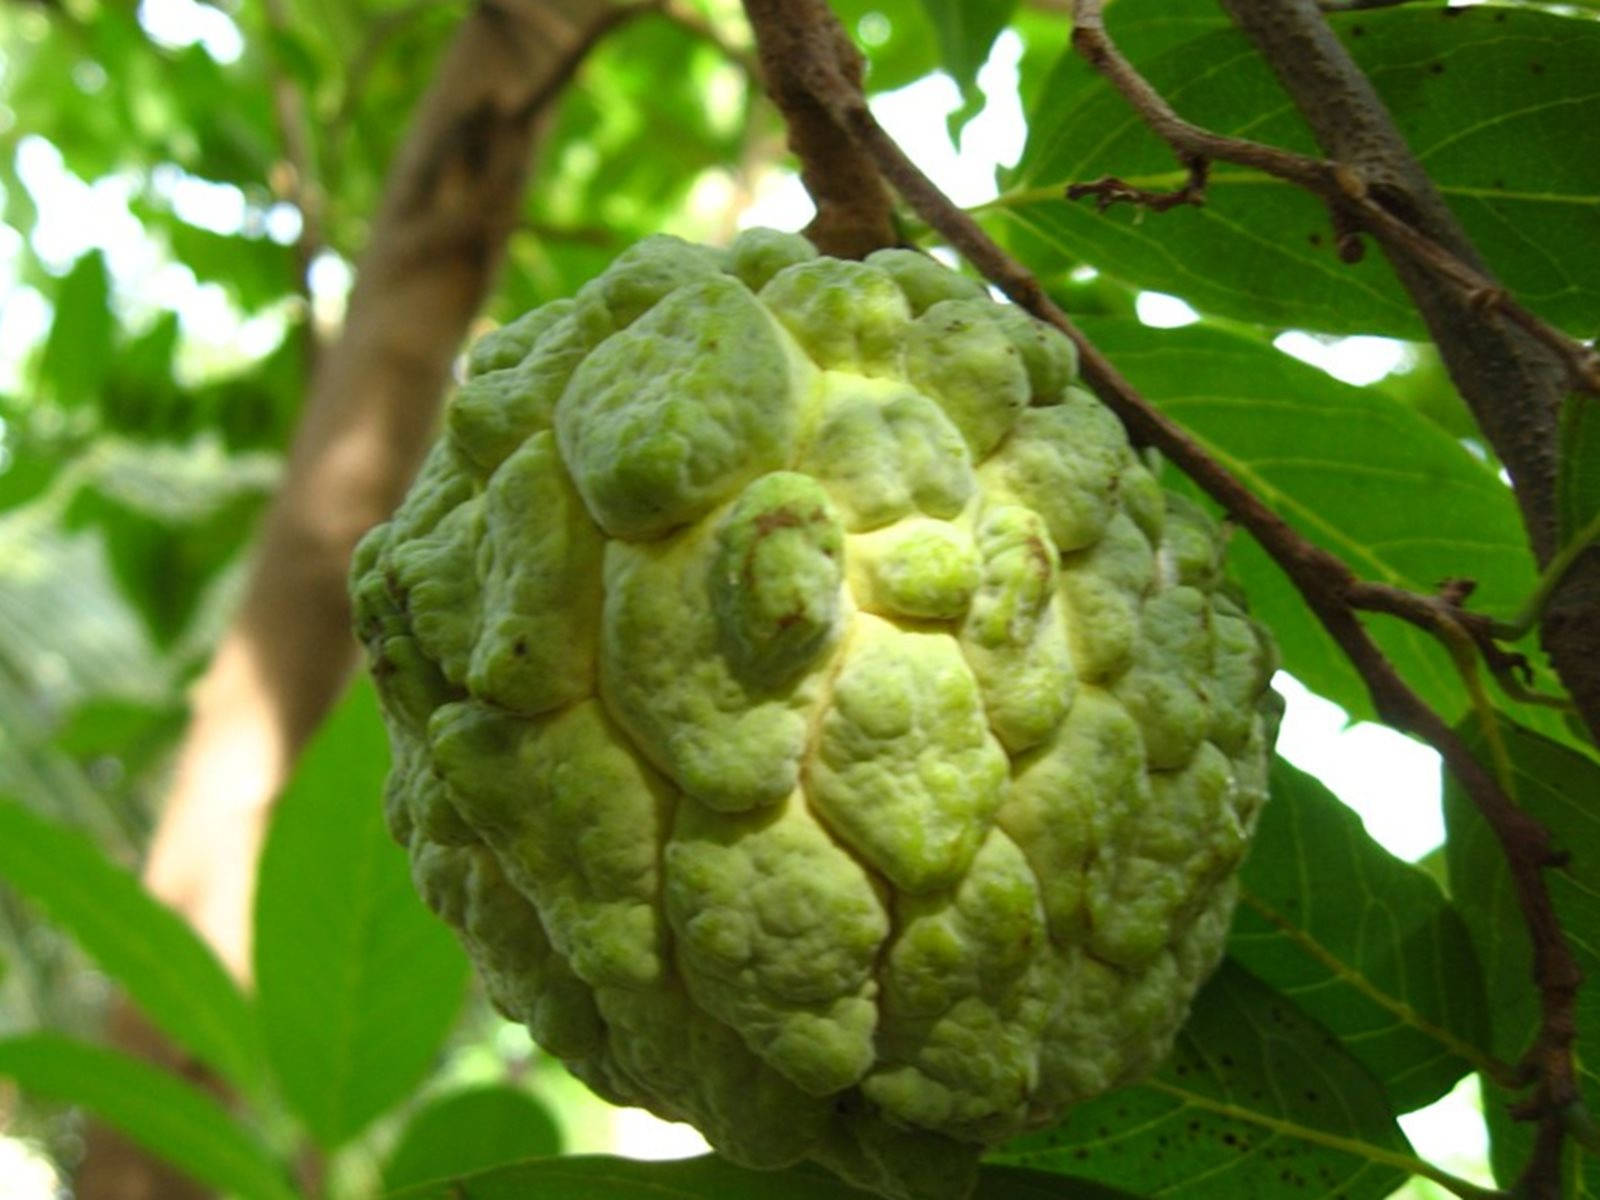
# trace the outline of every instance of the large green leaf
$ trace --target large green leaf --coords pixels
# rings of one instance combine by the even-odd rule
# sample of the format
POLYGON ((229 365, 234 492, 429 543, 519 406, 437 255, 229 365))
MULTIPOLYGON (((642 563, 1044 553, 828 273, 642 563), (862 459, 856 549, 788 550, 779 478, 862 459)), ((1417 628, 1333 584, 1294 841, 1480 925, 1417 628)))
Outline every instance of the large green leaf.
POLYGON ((277 808, 262 857, 257 897, 255 960, 260 1012, 271 1062, 287 1098, 323 1148, 336 1148, 408 1093, 423 1078, 461 1006, 467 962, 443 925, 428 914, 412 890, 405 854, 389 840, 383 823, 381 795, 390 753, 372 689, 364 680, 341 703, 312 742, 277 808))
POLYGON ((13 1080, 25 1095, 81 1105, 201 1183, 246 1200, 297 1200, 284 1172, 253 1137, 240 1127, 213 1098, 161 1070, 111 1051, 51 1034, 39 1034, 0 1040, 0 1076, 13 1080))
POLYGON ((1419 1166, 1393 1117, 1382 1088, 1328 1031, 1239 966, 1227 962, 1201 993, 1169 1062, 1153 1080, 1074 1107, 1058 1127, 1013 1141, 999 1156, 1004 1161, 1112 1183, 1141 1195, 1203 1200, 1294 1195, 1313 1200, 1381 1200, 1419 1166))
MULTIPOLYGON (((1345 385, 1257 340, 1199 325, 1160 332, 1127 320, 1086 319, 1083 328, 1149 399, 1192 432, 1207 450, 1306 536, 1346 560, 1361 577, 1429 593, 1446 577, 1478 580, 1473 606, 1499 615, 1515 611, 1535 579, 1511 492, 1486 465, 1414 409, 1379 392, 1345 385)), ((1230 549, 1230 569, 1245 583, 1253 611, 1275 632, 1288 670, 1359 718, 1372 714, 1370 701, 1355 671, 1309 612, 1300 596, 1251 538, 1236 536, 1230 549)), ((1394 663, 1429 702, 1455 716, 1466 706, 1452 664, 1427 635, 1389 619, 1373 619, 1372 630, 1394 663)))
MULTIPOLYGON (((1581 1039, 1593 1038, 1600 1029, 1600 811, 1600 762, 1505 721, 1499 727, 1509 761, 1513 795, 1522 808, 1550 829, 1555 847, 1571 856, 1563 866, 1543 873, 1566 938, 1586 981, 1578 997, 1577 1028, 1581 1039)), ((1491 1014, 1491 1050, 1504 1060, 1515 1063, 1528 1048, 1539 1023, 1539 998, 1534 984, 1531 944, 1501 847, 1492 830, 1454 779, 1447 776, 1444 803, 1447 830, 1446 859, 1453 891, 1483 963, 1491 1014)), ((1486 1105, 1496 1177, 1504 1184, 1515 1179, 1532 1147, 1533 1127, 1508 1115, 1516 1097, 1486 1086, 1486 1105)), ((1590 1154, 1570 1162, 1563 1196, 1572 1198, 1600 1196, 1600 1156, 1590 1154)), ((1581 1040, 1579 1058, 1580 1081, 1589 1113, 1600 1113, 1600 1064, 1581 1040)), ((1491 769, 1495 757, 1478 729, 1467 733, 1476 755, 1491 769)))
MULTIPOLYGON (((1588 335, 1600 319, 1600 123, 1578 116, 1600 98, 1600 24, 1523 9, 1413 7, 1338 15, 1333 24, 1379 91, 1423 164, 1493 269, 1521 300, 1555 323, 1588 335), (1515 169, 1537 161, 1536 173, 1515 169)), ((1020 248, 1042 272, 1082 259, 1131 284, 1181 295, 1203 311, 1271 325, 1417 337, 1419 321, 1379 253, 1351 266, 1339 260, 1325 207, 1309 195, 1254 170, 1216 164, 1203 208, 1184 206, 1159 214, 1063 200, 1065 186, 1112 174, 1149 188, 1176 189, 1185 177, 1172 155, 1110 87, 1068 55, 1047 84, 1034 114, 1025 156, 998 207, 1013 221, 1020 248)), ((1210 8, 1202 17, 1171 19, 1167 0, 1121 0, 1111 8, 1111 28, 1122 46, 1181 115, 1211 130, 1315 153, 1310 135, 1251 44, 1210 8)))
POLYGON ((561 1132, 547 1108, 524 1089, 510 1085, 485 1085, 442 1095, 413 1115, 383 1168, 385 1188, 393 1190, 426 1182, 459 1177, 525 1160, 547 1158, 561 1153, 561 1132))
MULTIPOLYGON (((408 1188, 388 1195, 387 1200, 552 1200, 708 1200, 873 1200, 873 1194, 846 1186, 826 1171, 809 1165, 780 1171, 753 1171, 712 1156, 664 1162, 646 1162, 606 1156, 570 1156, 504 1168, 468 1177, 408 1188)), ((988 1164, 981 1169, 979 1183, 970 1200, 1134 1200, 1130 1194, 1082 1180, 1063 1180, 1058 1174, 988 1164)))
POLYGON ((86 837, 39 817, 13 801, 0 801, 0 879, 41 907, 122 987, 155 1025, 239 1087, 253 1090, 260 1082, 261 1037, 248 1003, 218 960, 182 918, 150 896, 134 876, 109 861, 86 837))
POLYGON ((1229 945, 1231 956, 1322 1024, 1385 1086, 1395 1112, 1421 1108, 1445 1093, 1480 1057, 1488 1026, 1482 978, 1465 926, 1432 877, 1388 853, 1368 836, 1357 815, 1312 777, 1277 758, 1271 777, 1272 802, 1263 810, 1250 856, 1241 874, 1241 900, 1229 945))

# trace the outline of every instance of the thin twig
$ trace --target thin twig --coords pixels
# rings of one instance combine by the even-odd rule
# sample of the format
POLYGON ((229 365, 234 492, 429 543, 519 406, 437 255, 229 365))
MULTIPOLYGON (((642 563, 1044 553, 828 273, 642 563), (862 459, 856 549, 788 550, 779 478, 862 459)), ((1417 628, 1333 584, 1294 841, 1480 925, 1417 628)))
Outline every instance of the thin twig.
MULTIPOLYGON (((1579 979, 1541 872, 1561 861, 1547 829, 1521 810, 1450 725, 1404 682, 1357 617, 1350 598, 1358 583, 1347 565, 1300 535, 1165 415, 1145 401, 1044 292, 1036 279, 995 244, 971 218, 949 201, 875 121, 858 84, 842 74, 832 56, 814 53, 792 66, 818 104, 872 158, 891 185, 921 217, 1013 301, 1065 332, 1079 347, 1083 377, 1122 420, 1136 441, 1155 446, 1244 526, 1295 584, 1308 606, 1360 673, 1378 713, 1387 723, 1434 746, 1501 843, 1536 951, 1536 975, 1546 1007, 1539 1043, 1522 1066, 1529 1081, 1539 1080, 1552 1095, 1572 1086, 1572 1005, 1579 979)), ((799 49, 816 48, 820 39, 799 37, 785 23, 806 19, 770 6, 747 4, 761 46, 776 38, 799 49)), ((1155 111, 1176 122, 1176 116, 1131 69, 1124 75, 1131 89, 1148 94, 1155 111)), ((1188 151, 1207 156, 1219 138, 1185 125, 1198 138, 1188 151)), ((1337 193, 1359 203, 1365 189, 1340 186, 1337 193)), ((1244 152, 1261 162, 1268 148, 1245 145, 1244 152)), ((1333 166, 1309 160, 1319 181, 1333 166)))

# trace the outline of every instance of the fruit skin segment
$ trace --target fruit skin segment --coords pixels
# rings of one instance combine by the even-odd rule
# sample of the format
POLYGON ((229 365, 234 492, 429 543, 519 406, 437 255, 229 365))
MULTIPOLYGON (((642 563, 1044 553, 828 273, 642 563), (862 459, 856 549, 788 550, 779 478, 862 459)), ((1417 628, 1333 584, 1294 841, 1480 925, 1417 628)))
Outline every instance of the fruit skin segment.
POLYGON ((1279 711, 1271 640, 1224 585, 1220 533, 1199 508, 1162 490, 1111 414, 1075 383, 1076 351, 1066 338, 915 251, 883 250, 858 263, 822 258, 799 236, 752 229, 722 251, 659 236, 637 244, 572 299, 547 304, 479 340, 437 443, 405 502, 358 546, 350 578, 358 629, 383 701, 394 757, 383 803, 425 902, 458 932, 496 1005, 605 1098, 692 1123, 729 1159, 760 1168, 813 1159, 855 1184, 901 1200, 965 1197, 985 1147, 1059 1120, 1073 1103, 1138 1078, 1161 1061, 1223 948, 1240 865, 1262 802, 1279 711))

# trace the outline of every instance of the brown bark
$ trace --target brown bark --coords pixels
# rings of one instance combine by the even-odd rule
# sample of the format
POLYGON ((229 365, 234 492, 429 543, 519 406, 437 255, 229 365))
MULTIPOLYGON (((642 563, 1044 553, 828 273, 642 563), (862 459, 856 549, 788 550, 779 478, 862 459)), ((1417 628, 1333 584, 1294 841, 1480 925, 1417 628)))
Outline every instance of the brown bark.
POLYGON ((356 657, 344 580, 349 554, 359 536, 388 514, 408 484, 433 431, 453 358, 490 285, 521 202, 538 116, 595 32, 623 10, 592 0, 503 1, 476 7, 456 36, 395 164, 358 273, 343 332, 318 365, 281 487, 265 520, 246 597, 193 695, 194 713, 178 755, 173 786, 150 850, 144 876, 152 891, 189 917, 237 975, 248 978, 253 865, 271 803, 296 755, 342 688, 356 657))
MULTIPOLYGON (((192 713, 143 874, 148 888, 189 920, 239 979, 249 980, 255 868, 271 807, 298 753, 343 688, 355 661, 345 581, 348 558, 359 535, 390 512, 414 474, 434 427, 454 356, 488 292, 518 213, 542 116, 596 38, 639 6, 591 0, 484 0, 465 18, 417 112, 390 174, 338 341, 320 355, 280 490, 265 519, 244 600, 192 696, 192 713)), ((204 1194, 110 1130, 92 1129, 77 1192, 81 1200, 180 1199, 204 1194)), ((109 1033, 125 1049, 181 1070, 182 1059, 133 1014, 119 1009, 109 1033)))
POLYGON ((860 89, 865 61, 821 0, 745 0, 746 14, 756 34, 764 87, 784 116, 790 147, 800 161, 802 181, 817 206, 817 215, 804 232, 821 252, 838 257, 858 258, 898 242, 890 196, 875 165, 816 98, 834 74, 860 89))

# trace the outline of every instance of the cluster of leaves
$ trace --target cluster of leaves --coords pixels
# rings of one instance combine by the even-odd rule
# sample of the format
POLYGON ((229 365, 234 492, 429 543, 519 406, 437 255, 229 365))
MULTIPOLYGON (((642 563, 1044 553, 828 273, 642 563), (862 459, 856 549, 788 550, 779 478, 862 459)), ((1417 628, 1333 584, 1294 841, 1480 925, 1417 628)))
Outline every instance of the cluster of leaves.
MULTIPOLYGON (((276 817, 258 891, 255 993, 245 996, 193 935, 102 856, 136 841, 138 820, 99 820, 108 786, 88 768, 107 755, 136 770, 170 744, 181 665, 144 690, 93 684, 95 639, 71 630, 52 643, 83 682, 50 692, 37 637, 43 620, 0 620, 0 745, 26 752, 0 756, 0 875, 76 941, 152 1020, 245 1098, 242 1116, 152 1069, 38 1027, 0 1041, 0 1071, 33 1095, 86 1104, 219 1189, 282 1200, 301 1151, 382 1147, 382 1183, 402 1196, 839 1196, 838 1183, 805 1170, 755 1177, 712 1158, 670 1165, 559 1155, 561 1116, 516 1084, 456 1093, 425 1085, 456 1020, 466 976, 457 951, 422 912, 378 817, 385 748, 369 694, 357 691, 314 743, 276 817)), ((98 252, 56 276, 27 248, 18 273, 52 301, 55 321, 28 367, 29 395, 1 399, 0 539, 40 538, 55 563, 92 534, 107 580, 83 626, 130 608, 157 653, 124 676, 204 652, 206 598, 235 560, 272 481, 255 457, 282 453, 306 379, 302 261, 258 222, 221 234, 185 223, 158 183, 160 167, 239 188, 255 214, 295 195, 270 94, 287 80, 305 100, 313 158, 291 165, 318 189, 320 253, 355 256, 402 126, 460 10, 450 5, 302 1, 240 9, 244 51, 234 63, 154 44, 124 7, 84 1, 49 17, 0 7, 8 47, 2 97, 17 119, 0 137, 6 223, 27 232, 37 219, 12 163, 25 130, 47 137, 81 179, 128 174, 145 234, 246 313, 285 311, 279 349, 197 384, 180 369, 183 330, 120 296, 98 252)), ((1065 21, 1031 6, 970 0, 840 0, 833 6, 869 53, 869 87, 883 91, 945 68, 976 111, 976 70, 1007 25, 1023 37, 1022 90, 1032 112, 1025 155, 980 217, 1039 275, 1128 376, 1297 529, 1376 580, 1427 593, 1446 576, 1476 579, 1475 606, 1509 616, 1537 586, 1513 496, 1429 351, 1413 345, 1409 370, 1371 389, 1347 386, 1273 347, 1282 330, 1419 338, 1419 321, 1379 257, 1341 262, 1324 209, 1290 187, 1243 168, 1214 170, 1206 204, 1154 215, 1066 203, 1064 187, 1112 173, 1144 188, 1179 187, 1184 172, 1107 85, 1065 49, 1065 21), (1141 289, 1182 296, 1203 319, 1158 333, 1132 316, 1141 289)), ((1447 846, 1433 872, 1393 858, 1318 781, 1279 761, 1225 966, 1201 995, 1176 1056, 1152 1081, 1076 1109, 1064 1124, 1004 1148, 982 1177, 984 1200, 1059 1194, 1063 1174, 1084 1197, 1286 1195, 1381 1200, 1414 1175, 1467 1195, 1472 1188, 1416 1157, 1396 1121, 1476 1073, 1484 1083, 1497 1179, 1508 1186, 1528 1154, 1529 1127, 1511 1120, 1509 1080, 1539 1021, 1529 947, 1497 845, 1469 802, 1446 786, 1447 846)), ((1572 118, 1600 76, 1600 25, 1581 6, 1487 5, 1461 10, 1419 3, 1337 15, 1335 25, 1495 271, 1540 316, 1579 336, 1600 329, 1600 130, 1572 118)), ((729 45, 712 45, 690 24, 651 17, 623 26, 589 62, 559 106, 495 309, 502 317, 573 289, 627 243, 656 229, 705 234, 717 223, 684 208, 708 173, 742 181, 774 152, 774 125, 729 45)), ((1373 631, 1409 683, 1472 736, 1573 858, 1551 883, 1587 976, 1600 978, 1600 837, 1595 752, 1555 712, 1476 696, 1438 645, 1409 626, 1379 622, 1373 631)), ((1310 151, 1310 137, 1264 67, 1214 6, 1116 0, 1109 18, 1119 44, 1183 114, 1214 129, 1310 151)), ((1264 553, 1241 537, 1231 564, 1297 677, 1359 718, 1374 715, 1359 679, 1264 553)), ((1569 526, 1592 519, 1600 460, 1591 407, 1573 409, 1569 526)), ((1600 1192, 1600 1157, 1573 1157, 1563 1196, 1600 1192)), ((71 564, 29 602, 41 614, 85 579, 71 564)), ((1594 988, 1579 1006, 1582 1033, 1600 1028, 1594 988)), ((1600 1077, 1585 1063, 1585 1101, 1600 1112, 1600 1077)), ((698 14, 725 29, 730 5, 705 1, 698 14)), ((23 589, 0 569, 0 602, 23 589)))

